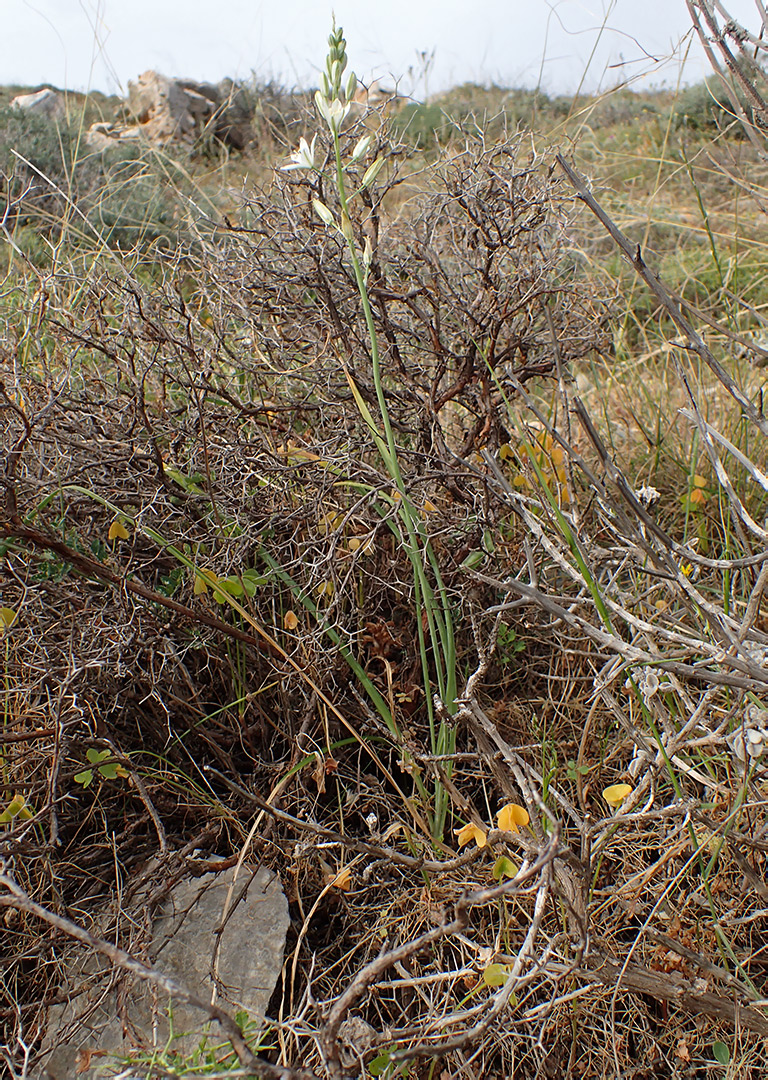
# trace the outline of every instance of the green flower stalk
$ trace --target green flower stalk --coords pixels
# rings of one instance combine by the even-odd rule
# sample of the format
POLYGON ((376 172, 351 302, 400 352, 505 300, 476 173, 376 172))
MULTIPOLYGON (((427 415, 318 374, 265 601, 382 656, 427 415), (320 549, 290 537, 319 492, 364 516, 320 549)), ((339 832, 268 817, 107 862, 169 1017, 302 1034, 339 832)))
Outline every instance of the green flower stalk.
MULTIPOLYGON (((431 644, 441 711, 450 717, 457 709, 456 656, 451 604, 441 577, 437 560, 420 513, 411 500, 405 488, 383 383, 378 339, 367 288, 367 279, 373 255, 369 239, 361 252, 356 244, 350 206, 356 196, 374 183, 385 162, 380 155, 366 169, 356 191, 350 196, 347 192, 347 170, 362 165, 373 143, 373 134, 363 135, 345 161, 339 132, 349 112, 358 82, 353 71, 346 75, 347 57, 343 30, 334 25, 320 88, 315 95, 315 105, 319 116, 330 132, 334 153, 336 190, 339 206, 338 217, 321 199, 313 199, 314 210, 325 225, 336 230, 344 239, 348 249, 369 339, 373 381, 383 430, 383 437, 349 373, 350 386, 361 414, 369 428, 397 493, 398 508, 405 535, 405 544, 413 569, 415 610, 425 612, 429 640, 431 644)), ((431 692, 426 633, 420 617, 416 619, 433 753, 451 754, 455 741, 454 733, 443 717, 437 729, 431 692)), ((304 138, 284 169, 315 170, 315 136, 309 144, 304 138)), ((432 834, 437 838, 443 834, 448 795, 439 783, 436 787, 432 834)))

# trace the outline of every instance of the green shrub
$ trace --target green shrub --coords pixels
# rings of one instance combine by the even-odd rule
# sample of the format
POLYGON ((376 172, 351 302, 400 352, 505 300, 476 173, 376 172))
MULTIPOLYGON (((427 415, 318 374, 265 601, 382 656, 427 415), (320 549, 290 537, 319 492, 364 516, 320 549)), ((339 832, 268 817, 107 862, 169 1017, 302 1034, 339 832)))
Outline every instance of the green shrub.
POLYGON ((107 150, 100 158, 100 181, 82 201, 81 208, 92 225, 110 246, 121 250, 142 249, 161 243, 165 248, 175 248, 180 240, 179 217, 179 203, 176 183, 168 183, 167 169, 162 175, 156 166, 151 152, 137 145, 107 150))
POLYGON ((541 90, 511 89, 495 86, 485 87, 472 83, 466 83, 442 95, 429 103, 412 103, 402 108, 394 118, 394 130, 405 141, 417 149, 427 150, 443 146, 457 136, 477 137, 481 133, 486 140, 496 142, 508 137, 521 127, 533 129, 551 125, 566 116, 571 106, 571 99, 566 97, 551 99, 541 90))
POLYGON ((79 195, 93 187, 98 181, 100 167, 93 157, 78 161, 78 137, 74 129, 37 114, 17 108, 0 108, 0 191, 12 207, 11 222, 15 225, 24 225, 43 217, 51 225, 60 218, 68 200, 77 201, 79 195))
POLYGON ((427 150, 446 144, 452 136, 460 132, 460 125, 440 104, 425 104, 413 103, 402 108, 397 114, 393 122, 394 132, 405 141, 416 149, 427 150))
POLYGON ((68 183, 69 164, 72 156, 72 139, 68 128, 35 113, 17 108, 5 107, 0 109, 0 168, 6 177, 17 175, 32 175, 29 169, 20 162, 14 151, 25 158, 37 169, 44 173, 57 184, 66 187, 68 183))
POLYGON ((725 127, 734 120, 734 110, 726 90, 721 80, 715 76, 710 76, 704 81, 683 89, 677 97, 674 107, 675 117, 675 126, 680 127, 685 126, 698 131, 716 130, 725 127))

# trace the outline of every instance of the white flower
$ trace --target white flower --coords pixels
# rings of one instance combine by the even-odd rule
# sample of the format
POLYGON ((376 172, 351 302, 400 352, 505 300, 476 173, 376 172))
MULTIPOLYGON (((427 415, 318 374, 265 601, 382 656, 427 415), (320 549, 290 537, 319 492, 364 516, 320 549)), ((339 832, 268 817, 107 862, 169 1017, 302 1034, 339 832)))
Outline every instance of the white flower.
POLYGON ((324 96, 322 92, 318 90, 315 95, 315 101, 316 107, 321 117, 325 120, 332 132, 338 132, 350 109, 349 103, 344 104, 337 98, 330 100, 324 96))
POLYGON ((741 762, 746 763, 747 759, 757 759, 761 757, 765 748, 764 733, 751 728, 744 731, 740 730, 734 733, 726 740, 736 758, 741 762))
POLYGON ((745 710, 745 718, 750 727, 764 728, 768 727, 768 711, 762 708, 754 703, 750 703, 745 710))
POLYGON ((291 153, 291 162, 281 167, 283 171, 289 171, 298 169, 305 170, 311 170, 315 168, 315 150, 317 135, 315 134, 310 145, 303 136, 300 139, 299 149, 291 153))

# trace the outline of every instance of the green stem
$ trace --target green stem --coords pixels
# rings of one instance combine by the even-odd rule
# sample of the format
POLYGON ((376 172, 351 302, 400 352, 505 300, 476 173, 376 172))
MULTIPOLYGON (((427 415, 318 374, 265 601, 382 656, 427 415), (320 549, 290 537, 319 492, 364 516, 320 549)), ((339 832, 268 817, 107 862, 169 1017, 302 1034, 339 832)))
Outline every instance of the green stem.
MULTIPOLYGON (((405 489, 383 384, 378 339, 367 289, 366 278, 358 256, 351 230, 349 210, 338 130, 333 126, 332 131, 336 169, 337 190, 342 214, 342 232, 347 242, 370 343, 373 380, 387 447, 386 463, 396 489, 400 496, 400 515, 407 533, 407 549, 424 605, 434 657, 439 696, 450 714, 456 711, 455 643, 449 600, 429 538, 424 534, 418 512, 409 499, 405 489), (425 554, 435 577, 440 600, 439 605, 425 571, 422 550, 425 554)), ((425 691, 429 697, 429 680, 425 670, 425 691)), ((430 717, 434 750, 434 726, 430 710, 430 717)))

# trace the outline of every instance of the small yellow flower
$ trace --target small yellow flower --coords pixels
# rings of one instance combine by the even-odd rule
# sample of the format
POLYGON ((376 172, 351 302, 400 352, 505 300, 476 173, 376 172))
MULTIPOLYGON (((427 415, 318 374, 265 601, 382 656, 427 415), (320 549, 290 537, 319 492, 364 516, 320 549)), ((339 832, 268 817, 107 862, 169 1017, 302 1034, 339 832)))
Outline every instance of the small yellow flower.
POLYGON ((602 793, 604 799, 613 807, 618 807, 631 793, 633 789, 630 784, 622 783, 609 786, 602 793))
POLYGON ((119 519, 115 519, 110 525, 108 533, 108 538, 111 542, 116 539, 128 540, 129 534, 123 522, 119 519))
POLYGON ((458 838, 458 846, 462 847, 474 840, 479 848, 485 848, 488 837, 483 829, 471 822, 454 831, 458 838))
POLYGON ((511 803, 501 808, 497 815, 498 828, 503 831, 517 833, 520 827, 528 826, 530 820, 529 815, 525 808, 517 804, 511 803))

